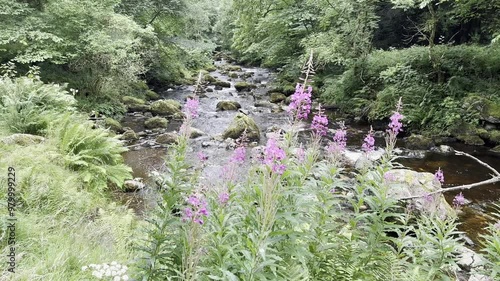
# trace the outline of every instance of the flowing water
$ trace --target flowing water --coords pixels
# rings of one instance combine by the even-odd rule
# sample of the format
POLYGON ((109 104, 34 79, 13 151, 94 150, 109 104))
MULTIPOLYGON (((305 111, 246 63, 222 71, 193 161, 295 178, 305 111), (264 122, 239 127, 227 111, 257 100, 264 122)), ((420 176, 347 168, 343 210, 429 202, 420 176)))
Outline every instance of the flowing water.
MULTIPOLYGON (((202 173, 203 179, 212 182, 218 179, 223 167, 232 153, 232 149, 227 149, 227 144, 219 137, 229 125, 237 112, 233 111, 216 111, 216 106, 219 101, 226 100, 236 101, 241 104, 243 111, 254 119, 261 130, 261 142, 253 145, 264 145, 267 141, 266 132, 270 128, 287 128, 289 123, 288 115, 283 110, 283 106, 268 103, 269 98, 266 93, 269 89, 268 85, 273 81, 275 75, 266 69, 253 67, 242 67, 242 71, 235 71, 242 77, 246 74, 253 73, 249 78, 238 78, 232 79, 220 69, 227 63, 221 61, 216 62, 217 70, 209 74, 220 80, 231 82, 231 87, 216 91, 214 86, 206 86, 214 91, 204 93, 206 97, 200 98, 200 117, 194 121, 193 127, 198 128, 206 134, 191 141, 189 156, 192 165, 197 165, 196 153, 202 150, 209 158, 202 173), (258 86, 250 92, 237 92, 233 85, 239 81, 245 81, 258 86), (256 107, 256 101, 262 104, 256 107)), ((433 173, 440 167, 445 173, 445 188, 463 184, 473 183, 490 178, 490 171, 473 160, 464 156, 446 155, 429 151, 414 151, 402 149, 401 157, 398 162, 414 170, 433 173)), ((478 235, 489 220, 487 213, 492 211, 491 206, 500 199, 500 184, 497 183, 463 191, 464 196, 470 201, 460 218, 462 223, 461 230, 465 231, 472 240, 477 242, 478 235)), ((161 171, 166 153, 166 147, 153 144, 149 141, 155 138, 147 135, 131 146, 131 150, 124 154, 125 162, 133 168, 134 176, 148 179, 148 174, 152 171, 161 171), (150 143, 146 146, 137 144, 148 142, 150 143)), ((488 151, 487 147, 472 147, 456 143, 451 145, 456 149, 472 154, 500 171, 500 155, 488 151)), ((363 139, 370 127, 348 123, 348 150, 359 150, 363 139)), ((173 99, 183 103, 187 97, 193 93, 194 86, 183 86, 174 90, 170 89, 160 94, 164 98, 173 99)), ((140 114, 130 114, 125 117, 121 123, 137 132, 145 131, 143 124, 145 117, 140 114)), ((121 194, 122 200, 129 202, 130 206, 141 212, 145 204, 140 196, 135 194, 125 195, 121 194)), ((178 131, 181 122, 171 121, 166 131, 178 131)), ((444 194, 450 204, 457 192, 450 192, 444 194)), ((377 138, 376 145, 385 145, 383 139, 377 138)), ((339 128, 335 122, 331 122, 331 129, 339 128)), ((335 113, 331 112, 330 117, 335 117, 335 113)))

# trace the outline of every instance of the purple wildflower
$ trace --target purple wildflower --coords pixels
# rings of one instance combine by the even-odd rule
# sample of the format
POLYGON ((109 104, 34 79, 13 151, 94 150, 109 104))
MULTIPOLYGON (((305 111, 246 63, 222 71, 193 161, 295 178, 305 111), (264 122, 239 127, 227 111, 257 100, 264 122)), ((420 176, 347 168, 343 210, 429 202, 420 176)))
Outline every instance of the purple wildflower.
POLYGON ((454 197, 453 201, 453 205, 456 207, 460 207, 466 204, 466 200, 461 191, 459 194, 454 197))
POLYGON ((185 110, 186 108, 186 113, 193 118, 197 118, 198 117, 199 101, 198 99, 194 99, 188 98, 186 103, 185 110))
POLYGON ((345 150, 347 142, 347 134, 345 126, 343 122, 340 125, 340 129, 337 130, 333 138, 333 142, 335 146, 335 150, 341 152, 345 150))
POLYGON ((304 87, 302 84, 298 83, 296 87, 295 93, 291 97, 291 102, 288 109, 288 112, 293 114, 297 119, 307 119, 309 113, 311 109, 311 98, 312 88, 313 87, 309 86, 307 92, 304 91, 304 87))
POLYGON ((193 212, 191 208, 187 207, 186 209, 185 207, 183 214, 182 221, 187 221, 191 220, 191 219, 193 216, 193 212))
POLYGON ((286 167, 286 166, 279 162, 283 160, 284 160, 286 156, 285 151, 278 146, 276 140, 272 138, 270 138, 267 143, 265 150, 264 163, 270 167, 271 167, 272 171, 276 173, 281 174, 285 171, 286 167))
POLYGON ((324 115, 322 109, 321 111, 321 106, 319 106, 318 111, 318 113, 314 116, 312 121, 311 128, 317 136, 324 136, 327 134, 328 128, 328 118, 324 115))
POLYGON ((223 192, 219 194, 219 203, 223 205, 227 203, 228 202, 230 198, 229 193, 225 192, 223 192))
POLYGON ((430 194, 426 194, 424 197, 425 201, 429 203, 432 203, 434 199, 432 195, 430 194))
POLYGON ((387 182, 391 182, 395 180, 395 178, 394 174, 390 173, 391 172, 387 172, 384 174, 384 178, 387 182))
POLYGON ((195 196, 193 195, 189 197, 187 201, 190 205, 194 206, 198 206, 200 204, 200 200, 195 196))
POLYGON ((187 203, 192 206, 184 209, 184 214, 182 220, 183 221, 193 221, 196 223, 203 224, 202 216, 206 216, 205 217, 209 216, 209 213, 207 207, 207 201, 195 195, 191 195, 187 200, 187 203))
POLYGON ((202 163, 208 160, 208 155, 206 155, 203 151, 199 151, 197 154, 197 156, 200 162, 202 162, 202 163))
POLYGON ((246 155, 246 151, 245 147, 241 146, 237 148, 236 148, 230 160, 231 163, 241 164, 244 163, 246 155))
POLYGON ((335 188, 332 188, 328 191, 332 194, 335 194, 336 191, 335 188))
POLYGON ((299 163, 303 163, 305 159, 305 150, 303 148, 302 143, 299 148, 297 148, 295 153, 297 158, 299 162, 299 163))
POLYGON ((370 130, 364 140, 364 144, 362 145, 362 149, 367 153, 368 153, 374 150, 375 138, 374 140, 373 134, 373 130, 371 126, 370 129, 370 130))
POLYGON ((388 132, 392 133, 395 135, 396 135, 403 130, 402 129, 403 126, 400 120, 404 118, 404 116, 399 113, 397 111, 393 113, 394 114, 390 117, 391 123, 389 124, 389 128, 388 132))
POLYGON ((435 176, 434 174, 435 178, 441 183, 444 183, 444 176, 443 172, 439 167, 435 174, 435 176))

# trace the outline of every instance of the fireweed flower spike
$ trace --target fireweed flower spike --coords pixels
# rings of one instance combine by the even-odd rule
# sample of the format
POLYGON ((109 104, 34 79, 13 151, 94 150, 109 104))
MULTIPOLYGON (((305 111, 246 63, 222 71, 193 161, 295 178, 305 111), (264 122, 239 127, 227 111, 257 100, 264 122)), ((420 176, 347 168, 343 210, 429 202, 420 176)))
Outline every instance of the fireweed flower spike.
POLYGON ((343 121, 340 124, 340 128, 336 131, 333 138, 333 142, 330 143, 327 149, 327 151, 331 154, 337 154, 342 152, 345 151, 347 139, 347 135, 346 128, 343 121))
POLYGON ((435 174, 435 176, 434 174, 435 178, 441 183, 444 183, 444 176, 443 172, 439 167, 435 174))
POLYGON ((203 218, 202 220, 203 216, 208 218, 209 214, 209 213, 207 209, 207 205, 208 205, 205 199, 201 198, 200 198, 196 195, 191 195, 187 200, 187 204, 191 206, 185 208, 183 212, 183 214, 182 221, 185 222, 192 221, 201 225, 204 223, 203 218))
POLYGON ((286 155, 284 150, 279 147, 276 140, 272 138, 271 137, 268 141, 265 149, 264 164, 271 168, 273 173, 276 173, 280 175, 285 171, 286 167, 285 165, 280 162, 285 159, 286 155))
POLYGON ((326 135, 328 130, 328 119, 324 114, 323 110, 321 109, 321 105, 319 105, 318 109, 318 113, 314 116, 312 121, 311 128, 313 130, 314 134, 321 137, 326 135))
POLYGON ((459 194, 454 197, 453 201, 453 205, 457 208, 458 208, 466 204, 466 200, 461 191, 459 194))
POLYGON ((198 113, 199 107, 199 101, 198 99, 194 99, 188 98, 185 107, 185 111, 187 115, 194 119, 195 118, 199 117, 198 113))
POLYGON ((374 128, 370 127, 370 130, 366 137, 365 136, 364 142, 362 146, 363 152, 364 150, 367 154, 368 153, 374 150, 375 138, 374 140, 373 133, 373 129, 374 128))
POLYGON ((396 106, 396 110, 390 118, 391 122, 389 126, 388 132, 397 135, 400 131, 401 133, 402 129, 403 125, 402 125, 401 121, 404 117, 400 112, 402 108, 402 99, 400 98, 396 106))
POLYGON ((310 85, 306 91, 308 92, 304 91, 304 87, 302 84, 298 83, 296 87, 295 92, 291 97, 291 102, 287 111, 292 114, 293 117, 299 120, 302 119, 307 119, 311 109, 311 100, 312 88, 310 85))

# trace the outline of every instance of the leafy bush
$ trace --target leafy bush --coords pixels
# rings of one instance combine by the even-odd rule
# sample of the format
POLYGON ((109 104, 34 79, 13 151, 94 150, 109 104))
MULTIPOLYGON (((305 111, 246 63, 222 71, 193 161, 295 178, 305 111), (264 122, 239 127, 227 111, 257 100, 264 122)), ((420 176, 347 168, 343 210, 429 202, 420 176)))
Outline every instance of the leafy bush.
POLYGON ((79 171, 80 177, 88 186, 92 190, 96 190, 101 192, 107 189, 109 183, 113 183, 116 187, 121 188, 125 179, 131 178, 131 168, 123 164, 123 157, 120 155, 127 150, 119 140, 110 136, 108 131, 98 128, 94 129, 92 122, 84 122, 71 116, 67 116, 54 123, 51 132, 53 138, 57 140, 57 146, 63 155, 65 163, 69 168, 79 171))
POLYGON ((22 77, 18 78, 5 77, 0 77, 0 119, 1 125, 13 133, 24 133, 42 135, 46 133, 47 126, 52 120, 57 118, 57 115, 63 112, 74 111, 75 99, 64 90, 65 86, 54 84, 46 84, 35 78, 22 77))

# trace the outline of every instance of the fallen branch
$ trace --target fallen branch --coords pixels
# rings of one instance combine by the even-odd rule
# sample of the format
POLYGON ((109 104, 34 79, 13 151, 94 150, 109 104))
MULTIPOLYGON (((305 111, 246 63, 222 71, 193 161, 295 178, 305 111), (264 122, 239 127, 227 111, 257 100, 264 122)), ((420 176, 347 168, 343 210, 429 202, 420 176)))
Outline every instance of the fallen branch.
POLYGON ((420 198, 426 196, 442 193, 450 191, 463 190, 469 189, 480 186, 488 184, 492 184, 500 181, 500 172, 499 172, 488 164, 469 154, 464 152, 459 151, 455 151, 456 155, 466 156, 475 160, 480 164, 484 166, 494 172, 491 179, 486 180, 475 183, 457 186, 449 188, 439 190, 422 195, 418 195, 400 198, 397 200, 407 200, 411 199, 420 198))

